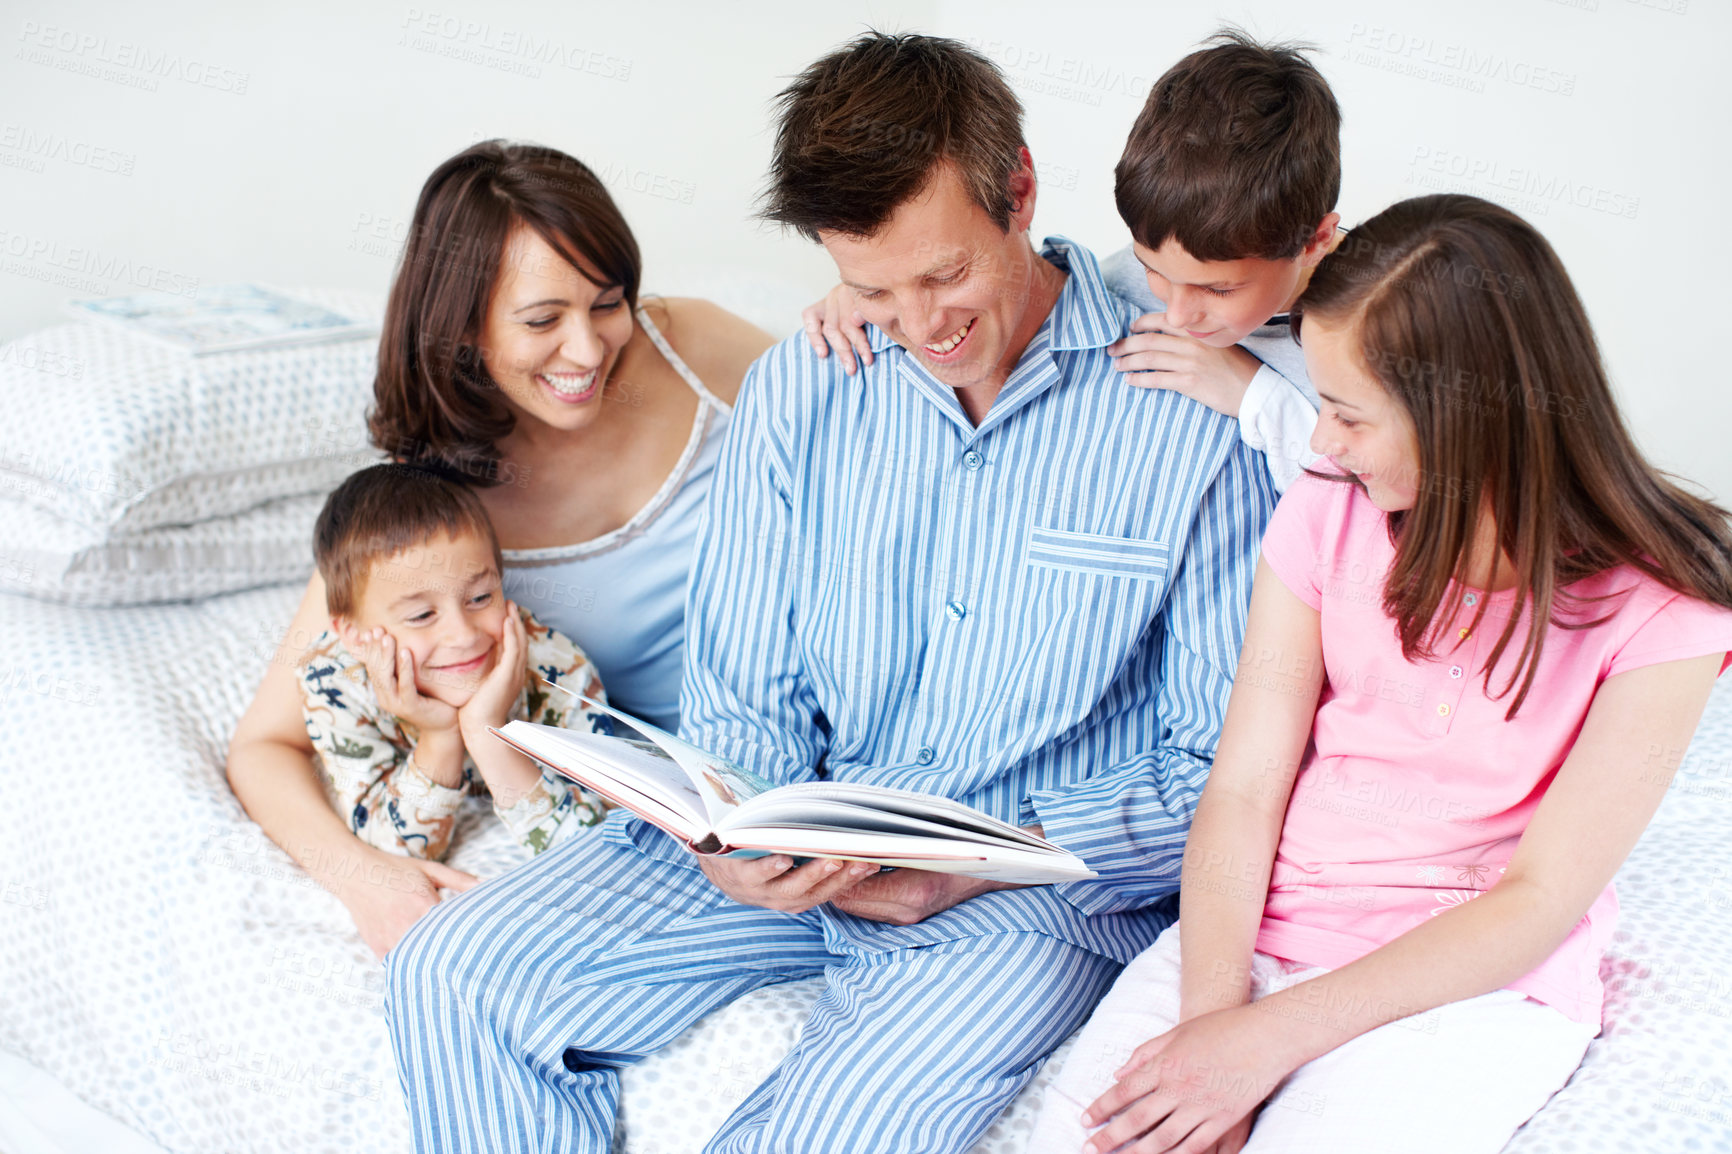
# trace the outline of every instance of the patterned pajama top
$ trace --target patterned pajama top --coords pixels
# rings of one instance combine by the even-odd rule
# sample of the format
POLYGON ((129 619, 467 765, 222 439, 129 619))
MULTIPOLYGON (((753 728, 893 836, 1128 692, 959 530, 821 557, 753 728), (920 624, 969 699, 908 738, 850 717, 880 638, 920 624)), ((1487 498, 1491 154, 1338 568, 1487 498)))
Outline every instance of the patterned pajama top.
MULTIPOLYGON (((462 786, 447 787, 434 782, 409 760, 419 736, 414 725, 381 710, 363 662, 347 651, 334 633, 327 631, 317 638, 300 665, 304 720, 320 764, 328 798, 361 841, 389 852, 438 861, 448 852, 456 814, 465 797, 488 792, 470 756, 465 752, 462 786)), ((611 720, 544 686, 537 675, 602 701, 606 699, 594 666, 572 641, 520 609, 527 633, 524 685, 508 717, 554 726, 608 732, 611 720)), ((601 821, 607 803, 544 767, 540 781, 511 807, 495 806, 495 813, 517 841, 536 854, 601 821)))

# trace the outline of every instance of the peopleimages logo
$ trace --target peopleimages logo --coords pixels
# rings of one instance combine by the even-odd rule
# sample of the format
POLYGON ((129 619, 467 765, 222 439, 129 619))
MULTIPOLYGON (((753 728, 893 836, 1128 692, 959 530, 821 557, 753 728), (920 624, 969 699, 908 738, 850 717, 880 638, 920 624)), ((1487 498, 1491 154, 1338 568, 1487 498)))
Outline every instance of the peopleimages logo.
POLYGON ((1497 52, 1376 25, 1353 22, 1345 42, 1357 50, 1351 57, 1355 62, 1482 93, 1488 80, 1565 96, 1573 95, 1577 79, 1576 74, 1497 52))
POLYGON ((1045 45, 1027 45, 969 37, 967 44, 1010 71, 1021 75, 1019 86, 1037 92, 1098 107, 1104 95, 1120 96, 1139 101, 1145 98, 1153 82, 1153 76, 1128 71, 1111 64, 1055 52, 1045 45))
POLYGON ((409 6, 400 26, 403 30, 398 44, 419 51, 537 78, 541 77, 540 64, 622 82, 629 81, 634 61, 577 44, 570 44, 552 35, 409 6))
POLYGON ((0 150, 21 154, 35 161, 54 160, 99 171, 130 177, 136 163, 137 155, 49 131, 39 131, 13 123, 0 124, 0 150))
POLYGON ((238 95, 245 95, 250 78, 249 73, 176 52, 82 30, 24 20, 17 38, 22 45, 17 58, 46 66, 119 82, 149 91, 157 91, 161 80, 167 79, 238 95))
POLYGON ((85 246, 65 245, 56 240, 0 230, 0 253, 5 271, 104 295, 107 289, 103 282, 119 282, 140 288, 190 297, 197 295, 199 279, 156 265, 140 262, 85 246))
POLYGON ((1641 205, 1640 197, 1591 182, 1578 180, 1531 165, 1514 165, 1497 158, 1423 145, 1416 145, 1410 163, 1409 182, 1438 191, 1471 191, 1479 189, 1507 195, 1519 202, 1515 206, 1544 215, 1552 205, 1560 204, 1627 219, 1636 219, 1641 205))

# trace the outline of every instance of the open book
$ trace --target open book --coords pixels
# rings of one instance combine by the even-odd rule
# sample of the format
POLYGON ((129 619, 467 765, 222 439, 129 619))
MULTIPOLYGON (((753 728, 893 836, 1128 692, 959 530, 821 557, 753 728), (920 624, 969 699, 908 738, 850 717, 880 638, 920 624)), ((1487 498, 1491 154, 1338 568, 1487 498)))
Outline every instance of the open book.
POLYGON ((656 825, 700 854, 821 856, 966 875, 1009 883, 1040 884, 1096 877, 1080 858, 1037 836, 947 798, 865 784, 817 781, 777 786, 746 769, 585 696, 573 693, 589 709, 601 711, 643 736, 641 740, 514 721, 490 731, 516 749, 656 825))

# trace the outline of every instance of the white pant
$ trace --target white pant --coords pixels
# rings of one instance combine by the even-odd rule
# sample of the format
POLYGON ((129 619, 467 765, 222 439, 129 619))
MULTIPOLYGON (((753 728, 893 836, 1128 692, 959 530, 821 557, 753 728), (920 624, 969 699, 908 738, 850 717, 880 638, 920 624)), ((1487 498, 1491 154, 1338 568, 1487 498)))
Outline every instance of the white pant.
MULTIPOLYGON (((1494 1154, 1572 1075, 1597 1030, 1512 990, 1502 990, 1442 1006, 1371 1030, 1294 1071, 1269 1099, 1253 1128, 1244 1154, 1494 1154)), ((1140 1044, 1171 1029, 1179 1019, 1180 928, 1177 922, 1126 968, 1078 1037, 1071 1054, 1045 1094, 1027 1154, 1076 1154, 1090 1134, 1080 1123, 1081 1112, 1113 1083, 1113 1074, 1140 1044)), ((1314 967, 1290 972, 1283 961, 1257 952, 1250 971, 1253 1001, 1328 971, 1314 967)))

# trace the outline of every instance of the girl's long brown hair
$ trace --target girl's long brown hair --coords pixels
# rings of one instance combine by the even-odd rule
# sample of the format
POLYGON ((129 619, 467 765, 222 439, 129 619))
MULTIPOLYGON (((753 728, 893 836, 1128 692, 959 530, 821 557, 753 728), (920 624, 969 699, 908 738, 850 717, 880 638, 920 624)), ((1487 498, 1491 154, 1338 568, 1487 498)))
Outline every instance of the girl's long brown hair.
POLYGON ((552 148, 493 140, 477 143, 437 167, 421 190, 382 326, 369 433, 376 446, 401 462, 431 461, 462 473, 470 483, 483 487, 500 483, 498 442, 512 430, 516 419, 486 369, 479 341, 511 230, 526 225, 581 272, 585 263, 609 285, 621 285, 628 307, 636 308, 642 262, 636 241, 600 179, 579 160, 552 148))
MULTIPOLYGON (((1567 589, 1580 580, 1625 563, 1680 593, 1732 609, 1732 536, 1725 509, 1676 485, 1643 458, 1620 417, 1585 310, 1557 255, 1541 235, 1513 212, 1473 196, 1436 195, 1399 202, 1357 228, 1318 267, 1295 310, 1295 325, 1308 315, 1356 326, 1364 365, 1413 420, 1421 469, 1415 506, 1388 518, 1396 555, 1385 585, 1382 608, 1396 621, 1405 657, 1428 657, 1461 605, 1481 508, 1491 511, 1500 550, 1513 562, 1517 600, 1484 668, 1486 692, 1499 699, 1520 684, 1505 717, 1515 717, 1532 685, 1549 622, 1570 630, 1597 626, 1616 612, 1617 601, 1591 619, 1567 589), (1525 610, 1530 623, 1506 683, 1494 693, 1491 672, 1514 642, 1525 610)), ((1482 600, 1468 628, 1477 629, 1490 601, 1482 600)))

